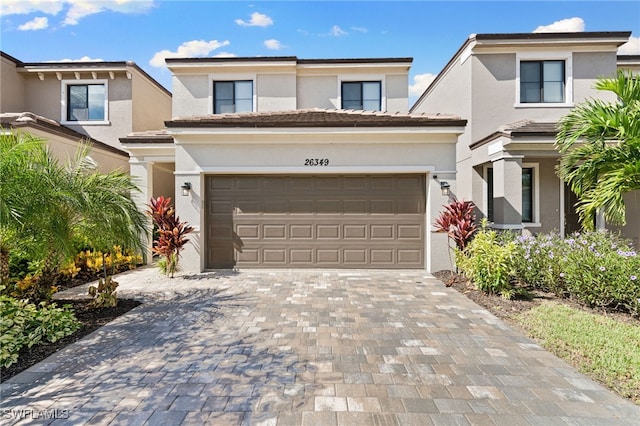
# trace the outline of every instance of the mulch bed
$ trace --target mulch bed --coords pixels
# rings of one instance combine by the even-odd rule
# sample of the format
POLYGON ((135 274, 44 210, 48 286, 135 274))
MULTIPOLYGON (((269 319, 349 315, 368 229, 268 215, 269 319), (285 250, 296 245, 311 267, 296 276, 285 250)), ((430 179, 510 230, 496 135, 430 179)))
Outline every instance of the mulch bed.
POLYGON ((82 324, 81 328, 73 334, 68 336, 53 343, 45 343, 29 348, 25 347, 21 350, 18 361, 7 368, 1 367, 0 374, 2 382, 41 361, 57 351, 80 339, 139 305, 138 301, 126 299, 119 299, 116 307, 110 308, 97 308, 93 309, 88 307, 90 300, 55 300, 56 306, 71 305, 76 317, 82 324))
POLYGON ((580 304, 574 300, 559 297, 553 293, 544 292, 536 289, 530 288, 526 289, 528 293, 528 297, 524 297, 512 299, 505 299, 496 294, 488 294, 480 290, 471 282, 462 275, 453 273, 450 271, 439 271, 432 274, 446 285, 453 288, 511 325, 515 325, 514 316, 532 309, 545 302, 550 301, 564 304, 580 310, 613 318, 619 321, 636 325, 640 325, 640 319, 634 318, 627 313, 615 311, 608 311, 597 309, 593 309, 580 304))

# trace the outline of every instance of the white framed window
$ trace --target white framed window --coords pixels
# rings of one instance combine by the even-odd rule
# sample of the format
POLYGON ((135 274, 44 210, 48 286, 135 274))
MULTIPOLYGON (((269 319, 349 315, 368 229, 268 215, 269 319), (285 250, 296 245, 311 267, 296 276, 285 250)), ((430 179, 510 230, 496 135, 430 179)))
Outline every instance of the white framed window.
POLYGON ((108 114, 108 80, 63 80, 61 88, 61 115, 63 124, 89 125, 109 123, 108 114))
MULTIPOLYGON (((522 190, 522 204, 521 209, 522 223, 525 227, 529 226, 533 227, 540 226, 540 195, 539 172, 539 163, 522 163, 522 170, 521 186, 522 190)), ((487 219, 492 223, 494 220, 493 171, 493 167, 489 166, 485 166, 484 170, 485 184, 485 202, 487 219)))
POLYGON ((213 81, 213 114, 253 112, 254 98, 254 92, 253 88, 254 84, 252 80, 236 80, 232 81, 213 81))
POLYGON ((516 54, 516 85, 515 107, 568 107, 573 106, 573 77, 572 56, 571 52, 528 52, 516 54))
POLYGON ((341 84, 341 108, 345 109, 375 111, 381 111, 382 105, 382 85, 380 81, 343 81, 341 84))
POLYGON ((338 74, 336 91, 337 90, 336 108, 347 109, 382 111, 386 111, 387 107, 386 96, 386 76, 383 74, 367 74, 365 73, 351 74, 338 74))

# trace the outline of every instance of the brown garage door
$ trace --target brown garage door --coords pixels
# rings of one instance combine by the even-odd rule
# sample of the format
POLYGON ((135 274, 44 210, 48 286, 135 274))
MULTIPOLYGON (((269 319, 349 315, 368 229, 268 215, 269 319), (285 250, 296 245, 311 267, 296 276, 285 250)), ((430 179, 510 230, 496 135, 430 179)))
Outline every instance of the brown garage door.
POLYGON ((422 268, 424 263, 425 189, 425 175, 389 175, 255 176, 251 175, 231 176, 214 175, 206 177, 207 193, 207 268, 213 269, 239 267, 284 268, 422 268))

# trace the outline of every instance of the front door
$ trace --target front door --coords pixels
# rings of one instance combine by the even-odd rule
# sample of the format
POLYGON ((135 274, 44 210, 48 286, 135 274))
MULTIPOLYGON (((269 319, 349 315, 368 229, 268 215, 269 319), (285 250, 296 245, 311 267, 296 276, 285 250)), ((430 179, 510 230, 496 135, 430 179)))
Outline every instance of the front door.
POLYGON ((580 226, 579 216, 576 211, 576 205, 579 200, 577 196, 569 187, 565 182, 564 187, 564 223, 565 237, 573 233, 581 230, 581 224, 580 226))

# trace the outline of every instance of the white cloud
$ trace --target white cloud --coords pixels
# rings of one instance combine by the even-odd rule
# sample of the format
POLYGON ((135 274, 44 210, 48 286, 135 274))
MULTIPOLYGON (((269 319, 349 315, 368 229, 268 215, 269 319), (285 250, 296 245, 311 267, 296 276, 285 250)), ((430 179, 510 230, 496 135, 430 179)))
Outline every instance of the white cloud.
POLYGON ((414 76, 413 80, 413 84, 409 84, 409 94, 413 96, 420 96, 435 78, 437 74, 428 73, 423 74, 418 74, 414 76))
POLYGON ((640 37, 631 36, 628 42, 619 47, 618 54, 623 55, 640 55, 640 37))
POLYGON ((286 46, 282 45, 280 41, 276 39, 270 39, 264 41, 264 45, 267 49, 274 50, 280 50, 286 46))
POLYGON ((331 29, 330 28, 329 35, 337 37, 348 35, 348 33, 340 28, 338 25, 334 25, 331 29))
POLYGON ((213 40, 209 41, 199 40, 192 40, 181 44, 175 52, 164 50, 156 52, 149 62, 153 67, 161 67, 165 66, 165 59, 178 57, 183 58, 208 56, 212 51, 231 44, 228 40, 223 41, 213 40))
POLYGON ((78 59, 67 59, 69 58, 58 60, 60 61, 50 61, 53 62, 104 62, 104 59, 96 58, 95 59, 88 56, 84 56, 78 59))
POLYGON ((18 29, 22 31, 26 31, 46 29, 48 26, 48 17, 36 17, 31 21, 19 26, 18 29))
POLYGON ((539 26, 532 32, 537 33, 543 33, 566 32, 583 32, 585 29, 584 19, 578 17, 569 18, 557 21, 549 25, 543 26, 539 26))
POLYGON ((352 29, 350 30, 363 33, 368 33, 368 29, 364 27, 354 27, 356 26, 350 28, 352 29))
POLYGON ((63 22, 64 25, 74 25, 78 24, 79 20, 87 16, 107 11, 117 12, 125 14, 142 13, 146 12, 154 6, 153 0, 63 0, 70 5, 70 7, 63 22))
POLYGON ((64 1, 38 0, 3 0, 0 3, 0 15, 6 16, 8 15, 38 13, 43 13, 51 15, 56 15, 63 9, 64 1))
POLYGON ((77 25, 80 19, 93 14, 109 11, 127 14, 136 13, 144 13, 151 9, 154 5, 154 0, 3 0, 0 4, 0 15, 7 15, 37 13, 44 13, 50 15, 57 15, 66 8, 67 9, 63 20, 63 25, 77 25))
POLYGON ((262 14, 258 12, 251 13, 251 19, 248 21, 244 21, 240 19, 236 19, 235 22, 237 25, 244 26, 252 26, 267 27, 273 24, 273 20, 269 16, 262 14))

